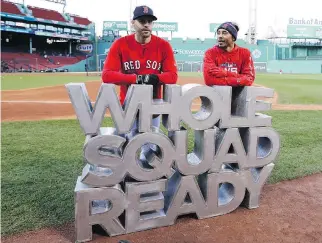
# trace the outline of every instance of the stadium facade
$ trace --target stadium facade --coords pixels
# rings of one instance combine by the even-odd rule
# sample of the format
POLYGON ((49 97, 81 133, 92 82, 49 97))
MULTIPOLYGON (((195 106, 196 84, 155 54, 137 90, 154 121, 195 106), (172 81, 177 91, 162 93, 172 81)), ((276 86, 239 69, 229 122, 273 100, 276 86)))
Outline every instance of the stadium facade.
MULTIPOLYGON (((127 21, 104 21, 103 26, 103 33, 96 33, 95 24, 88 19, 74 14, 62 13, 53 10, 40 8, 1 0, 1 68, 3 72, 83 72, 87 67, 87 71, 101 71, 107 54, 112 43, 121 35, 131 33, 127 21)), ((293 22, 287 26, 287 37, 262 40, 257 40, 255 44, 249 44, 243 40, 237 40, 237 44, 247 48, 251 51, 255 64, 256 72, 262 72, 277 73, 281 71, 285 73, 322 73, 322 26, 319 21, 301 25, 293 22)), ((170 42, 174 50, 179 70, 189 72, 202 72, 202 62, 205 51, 216 44, 216 38, 199 39, 166 38, 170 42)), ((165 22, 157 22, 154 27, 155 33, 168 32, 172 33, 177 31, 181 23, 165 22)), ((209 23, 210 32, 215 32, 217 24, 209 23)))

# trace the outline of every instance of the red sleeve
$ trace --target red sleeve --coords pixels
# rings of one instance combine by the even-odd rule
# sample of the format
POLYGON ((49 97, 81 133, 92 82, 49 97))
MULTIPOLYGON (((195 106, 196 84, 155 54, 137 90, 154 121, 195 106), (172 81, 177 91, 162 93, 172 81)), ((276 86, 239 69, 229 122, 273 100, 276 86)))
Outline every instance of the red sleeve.
POLYGON ((242 59, 243 61, 241 70, 239 74, 234 73, 230 72, 227 72, 227 78, 228 82, 237 84, 237 80, 240 86, 251 86, 253 83, 255 79, 255 72, 253 60, 251 54, 249 50, 245 50, 245 52, 243 52, 242 59))
POLYGON ((112 45, 106 58, 102 74, 102 81, 105 83, 111 83, 119 85, 124 84, 135 84, 136 80, 136 75, 134 74, 127 74, 121 73, 122 69, 120 55, 120 46, 119 41, 115 41, 112 45))
POLYGON ((205 84, 209 86, 214 85, 231 85, 229 84, 228 84, 226 78, 217 78, 211 74, 211 70, 213 67, 217 67, 213 56, 212 49, 208 49, 205 53, 203 61, 203 73, 205 84))
POLYGON ((164 58, 163 57, 163 62, 161 66, 162 67, 161 69, 162 73, 158 75, 160 82, 164 84, 176 84, 178 78, 176 62, 174 56, 173 50, 170 44, 171 43, 166 42, 165 41, 162 49, 164 58))

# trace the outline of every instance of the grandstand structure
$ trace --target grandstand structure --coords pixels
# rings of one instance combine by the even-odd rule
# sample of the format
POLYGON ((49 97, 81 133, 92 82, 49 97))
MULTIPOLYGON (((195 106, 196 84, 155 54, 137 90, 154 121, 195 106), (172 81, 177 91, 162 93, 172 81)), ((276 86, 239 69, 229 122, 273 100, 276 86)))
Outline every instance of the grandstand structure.
POLYGON ((87 18, 70 13, 63 13, 53 10, 1 0, 1 66, 2 72, 52 72, 69 71, 70 67, 77 65, 80 66, 91 65, 94 70, 95 67, 95 58, 93 53, 95 37, 95 24, 87 18))

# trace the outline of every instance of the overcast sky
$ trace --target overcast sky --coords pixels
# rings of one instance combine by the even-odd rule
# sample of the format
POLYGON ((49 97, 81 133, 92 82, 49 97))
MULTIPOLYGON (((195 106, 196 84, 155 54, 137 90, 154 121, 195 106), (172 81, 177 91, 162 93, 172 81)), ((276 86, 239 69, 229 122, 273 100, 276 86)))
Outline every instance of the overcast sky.
MULTIPOLYGON (((229 20, 235 21, 240 25, 241 33, 246 33, 249 24, 249 0, 235 0, 225 1, 203 0, 192 1, 190 0, 110 0, 67 0, 67 4, 65 12, 87 17, 96 24, 98 35, 102 34, 103 21, 127 21, 130 17, 130 6, 132 1, 132 6, 139 5, 147 5, 151 7, 160 22, 178 22, 180 31, 172 36, 200 38, 214 36, 209 31, 209 23, 218 23, 229 20)), ((266 36, 269 26, 273 26, 275 30, 280 29, 286 30, 289 18, 302 19, 317 19, 322 21, 322 0, 307 0, 303 1, 285 0, 258 0, 257 13, 257 25, 259 36, 266 36)), ((24 0, 28 5, 54 9, 62 12, 62 6, 41 0, 24 0)), ((22 4, 23 0, 14 0, 22 4)))

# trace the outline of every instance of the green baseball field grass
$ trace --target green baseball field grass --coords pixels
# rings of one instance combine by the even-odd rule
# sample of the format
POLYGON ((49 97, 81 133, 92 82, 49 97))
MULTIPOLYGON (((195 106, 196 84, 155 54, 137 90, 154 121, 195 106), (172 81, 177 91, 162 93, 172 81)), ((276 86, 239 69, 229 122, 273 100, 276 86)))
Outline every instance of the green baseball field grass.
MULTIPOLYGON (((1 181, 2 199, 2 235, 7 235, 54 225, 58 225, 73 221, 74 217, 74 196, 73 192, 77 177, 81 174, 83 165, 82 154, 82 148, 84 141, 84 136, 77 120, 56 120, 51 121, 23 122, 2 122, 2 177, 1 181)), ((293 179, 316 173, 322 172, 322 111, 270 111, 265 113, 273 116, 273 126, 281 136, 281 150, 274 169, 268 183, 275 183, 285 180, 293 179)), ((257 83, 274 88, 278 93, 280 102, 296 104, 322 104, 322 75, 258 75, 257 83)), ((21 82, 20 76, 8 76, 2 77, 2 89, 17 89, 44 86, 48 84, 55 85, 71 82, 82 82, 95 79, 99 80, 99 77, 84 77, 65 75, 53 78, 50 75, 36 78, 25 75, 21 82)), ((113 121, 107 117, 102 126, 113 126, 113 121)), ((193 149, 192 134, 190 130, 189 145, 189 151, 193 149)))
MULTIPOLYGON (((2 235, 10 234, 42 227, 66 223, 72 221, 74 216, 73 192, 77 176, 81 174, 83 164, 82 157, 82 148, 84 140, 84 136, 76 120, 63 120, 59 121, 23 122, 2 123, 2 235)), ((281 135, 281 150, 269 182, 274 183, 284 180, 292 179, 322 171, 322 124, 322 111, 271 111, 267 113, 273 116, 273 126, 281 135)), ((112 126, 112 120, 106 119, 105 126, 112 126)), ((190 132, 190 140, 189 147, 191 151, 193 145, 190 132)))
POLYGON ((24 73, 22 74, 9 74, 1 76, 1 90, 15 90, 33 88, 60 85, 71 82, 86 82, 92 80, 100 80, 98 76, 87 76, 84 74, 80 75, 72 74, 34 74, 24 73))
MULTIPOLYGON (((305 74, 301 75, 297 74, 265 74, 257 73, 255 83, 261 85, 272 88, 278 93, 279 101, 278 103, 283 104, 322 104, 322 74, 305 74)), ((203 78, 201 73, 181 73, 180 76, 191 76, 203 78)))

